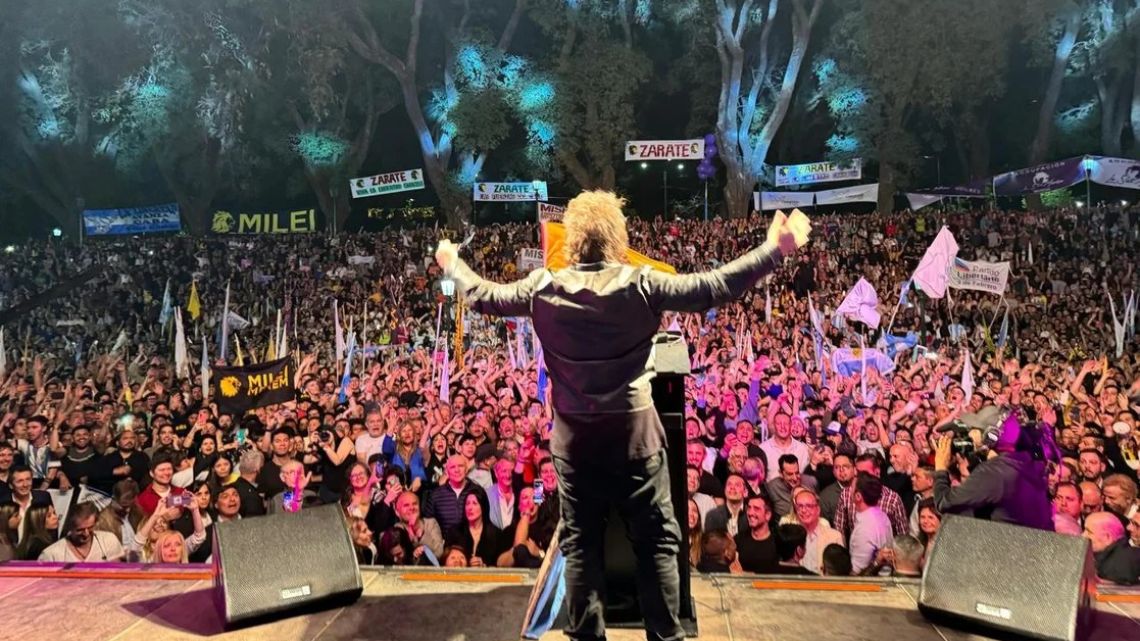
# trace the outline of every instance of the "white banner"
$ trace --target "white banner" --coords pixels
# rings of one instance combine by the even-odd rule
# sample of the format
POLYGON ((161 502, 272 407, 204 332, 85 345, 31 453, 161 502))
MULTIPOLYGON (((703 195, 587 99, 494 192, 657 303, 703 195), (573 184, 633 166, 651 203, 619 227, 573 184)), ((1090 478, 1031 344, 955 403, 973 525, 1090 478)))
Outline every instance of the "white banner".
POLYGON ((850 161, 838 162, 822 162, 794 165, 777 165, 775 173, 776 186, 788 186, 851 180, 860 180, 862 176, 862 168, 861 159, 854 159, 850 161))
POLYGON ((1092 157, 1092 170, 1090 176, 1090 181, 1103 185, 1122 188, 1135 189, 1140 189, 1140 160, 1109 157, 1092 157))
POLYGON ((517 262, 517 266, 520 272, 528 273, 532 270, 542 268, 544 264, 543 250, 532 248, 520 248, 517 262))
POLYGON ((878 199, 878 183, 850 187, 816 192, 815 194, 817 206, 862 202, 876 203, 878 199))
POLYGON ((625 161, 672 160, 703 160, 705 143, 703 139, 696 139, 692 140, 660 141, 630 141, 626 143, 625 161))
POLYGON ((532 201, 547 201, 548 194, 546 181, 536 181, 529 182, 514 182, 510 183, 488 182, 475 183, 473 187, 473 197, 475 201, 509 202, 532 201))
POLYGON ((565 211, 565 207, 563 207, 542 202, 537 202, 537 210, 538 220, 540 224, 544 222, 561 222, 565 211))
POLYGON ((911 193, 909 192, 905 194, 912 211, 917 211, 925 207, 938 202, 942 200, 942 196, 931 195, 927 194, 911 193))
POLYGON ((350 187, 353 198, 361 198, 384 194, 423 189, 425 186, 422 169, 413 169, 350 179, 350 187))
POLYGON ((982 291, 1000 295, 1004 294, 1008 282, 1010 262, 1003 262, 967 261, 955 259, 950 271, 949 286, 953 288, 982 291))
POLYGON ((768 210, 792 208, 809 207, 813 206, 815 196, 815 192, 771 192, 765 191, 760 194, 760 210, 768 210))

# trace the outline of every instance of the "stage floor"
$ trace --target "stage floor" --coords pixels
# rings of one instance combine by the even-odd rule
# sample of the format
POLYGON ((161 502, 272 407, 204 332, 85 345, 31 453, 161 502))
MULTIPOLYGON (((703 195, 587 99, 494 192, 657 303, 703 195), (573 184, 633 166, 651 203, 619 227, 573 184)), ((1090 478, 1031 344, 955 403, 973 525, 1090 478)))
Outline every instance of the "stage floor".
MULTIPOLYGON (((148 571, 137 566, 122 578, 66 578, 19 576, 8 567, 0 567, 0 610, 6 613, 0 639, 60 641, 168 641, 203 638, 296 641, 359 639, 402 641, 510 641, 518 638, 534 573, 466 570, 453 572, 364 569, 364 597, 352 606, 290 618, 227 633, 223 631, 210 597, 211 582, 202 576, 202 568, 180 574, 165 572, 161 578, 145 578, 148 571)), ((697 608, 700 639, 710 641, 818 640, 879 641, 890 639, 953 641, 982 638, 926 622, 916 610, 918 583, 875 581, 814 582, 811 589, 788 589, 796 585, 748 578, 695 576, 692 587, 697 608)), ((1120 602, 1101 602, 1092 640, 1098 641, 1140 639, 1140 592, 1116 592, 1120 602)), ((609 630, 611 641, 644 640, 643 630, 609 630)), ((545 635, 542 641, 565 639, 559 629, 545 635)))

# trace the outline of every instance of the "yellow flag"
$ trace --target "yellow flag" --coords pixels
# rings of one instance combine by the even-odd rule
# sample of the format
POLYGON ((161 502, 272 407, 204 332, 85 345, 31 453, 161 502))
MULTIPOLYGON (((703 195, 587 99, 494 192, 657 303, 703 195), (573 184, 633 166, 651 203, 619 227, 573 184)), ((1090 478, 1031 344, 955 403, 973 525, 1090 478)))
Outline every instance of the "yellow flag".
POLYGON ((271 336, 267 345, 264 362, 269 362, 277 360, 275 340, 271 336))
MULTIPOLYGON (((562 223, 544 222, 542 226, 542 246, 544 254, 544 266, 554 272, 569 266, 563 252, 563 248, 565 241, 565 228, 562 223)), ((677 273, 674 267, 666 263, 655 260, 631 249, 627 249, 627 262, 633 266, 648 266, 656 270, 673 274, 677 273)))
POLYGON ((241 350, 240 341, 235 333, 234 337, 236 364, 239 367, 244 367, 244 358, 241 350))
POLYGON ((193 320, 197 320, 201 313, 201 303, 196 286, 196 281, 192 281, 191 289, 189 297, 189 301, 186 308, 192 319, 193 320))

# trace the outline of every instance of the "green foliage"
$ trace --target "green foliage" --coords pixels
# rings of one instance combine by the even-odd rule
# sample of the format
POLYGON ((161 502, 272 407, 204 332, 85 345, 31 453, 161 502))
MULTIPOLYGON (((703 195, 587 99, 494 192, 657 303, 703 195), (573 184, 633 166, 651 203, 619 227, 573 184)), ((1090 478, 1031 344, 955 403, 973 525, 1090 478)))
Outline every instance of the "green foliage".
MULTIPOLYGON (((1047 208, 1052 208, 1073 207, 1075 200, 1069 188, 1044 192, 1039 195, 1042 205, 1047 208)), ((1023 198, 1023 206, 1028 209, 1031 205, 1023 198)))
POLYGON ((511 122, 506 107, 506 93, 501 87, 492 86, 481 89, 473 89, 459 93, 459 98, 455 106, 448 115, 448 122, 454 126, 456 144, 459 149, 468 150, 495 149, 507 138, 511 130, 511 122))
POLYGON ((291 146, 295 153, 300 156, 307 166, 314 168, 322 168, 335 167, 341 163, 349 149, 349 143, 336 135, 325 132, 318 132, 310 131, 300 133, 293 137, 291 146))

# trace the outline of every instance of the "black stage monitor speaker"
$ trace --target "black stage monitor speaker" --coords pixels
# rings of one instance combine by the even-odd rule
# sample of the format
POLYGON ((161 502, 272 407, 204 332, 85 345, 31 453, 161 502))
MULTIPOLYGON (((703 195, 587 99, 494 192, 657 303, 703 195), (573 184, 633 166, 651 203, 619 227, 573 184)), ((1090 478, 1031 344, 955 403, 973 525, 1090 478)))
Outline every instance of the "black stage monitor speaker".
POLYGON ((353 602, 361 595, 363 588, 361 573, 342 508, 338 504, 303 509, 296 513, 283 513, 217 524, 213 538, 213 560, 215 567, 215 600, 221 617, 227 628, 269 619, 294 610, 309 611, 353 602))
POLYGON ((1089 543, 1082 538, 978 519, 948 515, 940 527, 934 547, 926 564, 918 607, 931 620, 954 627, 980 627, 1043 640, 1072 641, 1085 638, 1090 628, 1095 606, 1092 601, 1095 578, 1095 568, 1089 543))

